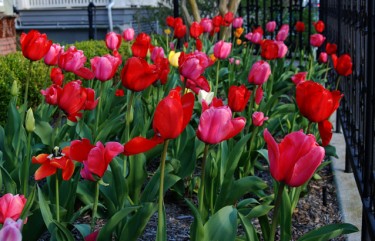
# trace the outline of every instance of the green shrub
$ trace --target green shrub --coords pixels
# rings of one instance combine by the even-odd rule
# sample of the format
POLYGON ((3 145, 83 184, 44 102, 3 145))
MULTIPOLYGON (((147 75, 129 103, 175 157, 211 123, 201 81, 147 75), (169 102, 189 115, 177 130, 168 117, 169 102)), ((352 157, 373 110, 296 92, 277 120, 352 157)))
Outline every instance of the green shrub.
MULTIPOLYGON (((21 52, 17 52, 4 56, 0 56, 0 125, 4 124, 7 117, 7 107, 11 98, 10 91, 12 84, 14 80, 18 81, 19 91, 18 105, 23 103, 24 88, 27 79, 30 75, 29 94, 29 106, 35 107, 42 101, 42 95, 40 94, 40 90, 45 88, 51 84, 49 76, 50 67, 44 64, 43 60, 33 62, 31 72, 29 70, 30 61, 24 57, 21 52)), ((89 60, 95 56, 101 56, 110 52, 106 47, 104 40, 100 41, 84 41, 75 43, 76 48, 84 51, 85 56, 87 57, 87 61, 86 65, 90 67, 89 60)), ((119 51, 125 60, 128 47, 127 43, 123 43, 121 48, 119 51)), ((70 81, 74 79, 75 75, 68 72, 65 76, 65 81, 70 81)))

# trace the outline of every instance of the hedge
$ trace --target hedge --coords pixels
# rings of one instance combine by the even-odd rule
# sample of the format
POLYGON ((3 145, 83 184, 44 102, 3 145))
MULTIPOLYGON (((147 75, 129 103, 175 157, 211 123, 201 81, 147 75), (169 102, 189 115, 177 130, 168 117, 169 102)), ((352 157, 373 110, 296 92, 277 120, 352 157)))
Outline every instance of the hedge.
MULTIPOLYGON (((23 104, 24 87, 24 83, 26 83, 27 78, 30 74, 29 97, 29 106, 36 106, 42 101, 42 95, 40 94, 40 90, 47 87, 51 84, 49 76, 50 67, 44 64, 43 60, 33 62, 31 71, 29 74, 29 69, 30 61, 23 56, 21 51, 4 56, 0 56, 0 125, 4 124, 7 117, 7 111, 9 102, 11 98, 10 90, 14 79, 18 82, 19 91, 18 104, 23 104)), ((91 40, 87 41, 77 42, 73 44, 78 49, 83 50, 87 59, 86 65, 90 67, 89 60, 95 56, 101 56, 111 52, 106 47, 106 46, 104 41, 91 40)), ((119 52, 126 58, 127 48, 127 44, 123 44, 119 52)), ((65 75, 66 81, 74 80, 75 75, 69 73, 65 75)), ((65 46, 66 50, 69 46, 65 46)))

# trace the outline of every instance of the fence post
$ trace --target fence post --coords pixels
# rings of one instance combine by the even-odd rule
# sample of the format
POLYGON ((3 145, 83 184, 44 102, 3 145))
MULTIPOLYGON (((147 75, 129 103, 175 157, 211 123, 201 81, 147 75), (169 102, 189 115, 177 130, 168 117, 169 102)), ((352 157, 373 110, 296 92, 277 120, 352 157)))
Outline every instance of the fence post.
POLYGON ((177 17, 179 17, 179 1, 177 0, 173 0, 173 11, 175 19, 177 17))
POLYGON ((95 8, 96 8, 93 2, 91 0, 88 6, 88 14, 89 30, 89 39, 91 40, 95 38, 95 33, 93 25, 94 13, 96 11, 95 8))

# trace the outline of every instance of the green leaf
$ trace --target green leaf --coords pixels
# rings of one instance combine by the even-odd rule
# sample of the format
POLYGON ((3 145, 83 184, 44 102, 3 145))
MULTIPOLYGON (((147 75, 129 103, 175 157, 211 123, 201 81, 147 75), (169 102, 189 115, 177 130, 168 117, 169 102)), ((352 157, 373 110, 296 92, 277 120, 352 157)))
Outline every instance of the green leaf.
POLYGON ((84 237, 85 237, 91 233, 91 228, 89 224, 74 224, 74 227, 79 231, 83 238, 84 237))
MULTIPOLYGON (((10 175, 6 169, 4 168, 2 162, 0 165, 0 171, 1 179, 3 182, 4 187, 5 185, 5 191, 9 193, 15 193, 17 188, 17 186, 15 182, 10 175)), ((0 188, 2 188, 1 185, 0 188)))
POLYGON ((341 235, 347 234, 354 233, 359 231, 358 228, 351 224, 346 223, 343 223, 339 224, 330 224, 319 228, 309 232, 304 235, 297 240, 300 241, 323 241, 332 239, 341 235))
POLYGON ((246 217, 250 218, 256 218, 260 217, 264 215, 267 215, 269 212, 274 206, 266 205, 258 205, 251 209, 251 210, 246 217))
POLYGON ((237 229, 237 210, 230 206, 226 206, 217 212, 208 220, 204 226, 204 231, 207 236, 207 240, 224 241, 234 241, 236 237, 237 229))
POLYGON ((127 207, 120 210, 110 218, 100 231, 98 236, 97 239, 98 241, 102 240, 105 241, 109 239, 112 235, 112 233, 118 224, 124 221, 125 218, 132 212, 140 208, 140 206, 134 206, 132 207, 127 207))
POLYGON ((240 213, 239 212, 239 217, 246 234, 247 240, 254 241, 259 241, 258 235, 251 221, 251 218, 246 217, 240 213))
POLYGON ((339 158, 336 151, 336 147, 331 145, 328 145, 324 147, 326 156, 330 156, 331 158, 331 156, 337 158, 339 158))
POLYGON ((28 215, 29 211, 31 208, 33 206, 36 192, 36 188, 35 185, 27 197, 27 201, 22 211, 20 218, 24 220, 25 220, 25 219, 28 215))
POLYGON ((53 219, 51 211, 48 203, 42 191, 38 185, 38 197, 39 205, 44 222, 50 233, 53 233, 54 229, 53 230, 53 225, 50 225, 53 223, 53 219))
POLYGON ((41 139, 42 143, 48 146, 52 146, 53 145, 52 136, 53 129, 48 122, 36 120, 34 133, 41 139))
POLYGON ((201 241, 205 240, 205 235, 204 228, 201 216, 198 210, 192 202, 185 198, 185 201, 191 210, 194 217, 194 221, 191 228, 190 233, 190 235, 191 241, 201 241))
POLYGON ((287 191, 284 189, 282 196, 282 203, 280 211, 281 211, 280 220, 280 227, 281 233, 280 240, 283 241, 287 241, 291 240, 291 221, 292 217, 291 204, 287 191))
POLYGON ((161 215, 162 216, 157 218, 161 218, 162 221, 159 226, 159 222, 158 221, 157 230, 156 241, 163 241, 167 240, 167 235, 166 230, 167 232, 166 221, 166 216, 164 202, 163 205, 163 210, 161 214, 161 215), (161 232, 161 236, 159 236, 159 232, 161 232))
POLYGON ((73 235, 71 233, 65 226, 58 222, 54 220, 53 219, 53 224, 54 224, 56 228, 55 230, 57 238, 58 241, 75 241, 73 235))
POLYGON ((138 204, 140 197, 141 190, 144 183, 147 178, 147 172, 145 169, 146 159, 144 154, 137 154, 139 155, 130 156, 129 159, 129 174, 127 178, 129 187, 129 194, 130 198, 134 201, 135 204, 138 204))

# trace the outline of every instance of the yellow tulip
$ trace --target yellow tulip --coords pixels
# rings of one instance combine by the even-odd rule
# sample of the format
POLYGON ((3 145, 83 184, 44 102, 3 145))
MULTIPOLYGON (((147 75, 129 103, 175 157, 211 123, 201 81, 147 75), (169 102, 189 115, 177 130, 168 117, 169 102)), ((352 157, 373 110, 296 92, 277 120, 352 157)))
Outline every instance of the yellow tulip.
POLYGON ((168 58, 170 65, 171 65, 175 67, 176 67, 180 66, 178 64, 178 60, 180 56, 181 52, 170 51, 169 56, 168 54, 168 58))

